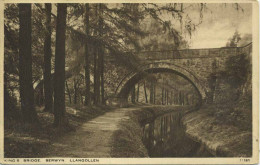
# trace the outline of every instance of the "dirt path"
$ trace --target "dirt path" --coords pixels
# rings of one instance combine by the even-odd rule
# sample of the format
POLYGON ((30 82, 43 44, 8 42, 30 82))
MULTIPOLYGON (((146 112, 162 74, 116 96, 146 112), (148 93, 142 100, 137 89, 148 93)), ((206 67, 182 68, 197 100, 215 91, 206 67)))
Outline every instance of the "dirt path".
POLYGON ((128 119, 127 112, 138 109, 136 106, 132 108, 121 108, 108 112, 85 123, 78 129, 74 132, 69 133, 68 135, 63 137, 56 142, 53 143, 48 157, 89 157, 87 158, 93 157, 97 158, 98 157, 110 157, 111 142, 114 131, 118 130, 118 124, 121 119, 128 119))

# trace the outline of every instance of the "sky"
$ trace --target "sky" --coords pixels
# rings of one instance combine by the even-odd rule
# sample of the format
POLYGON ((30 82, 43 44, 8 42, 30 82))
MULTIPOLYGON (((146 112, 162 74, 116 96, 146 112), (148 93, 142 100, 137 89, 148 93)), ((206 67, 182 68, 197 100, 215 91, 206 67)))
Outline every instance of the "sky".
MULTIPOLYGON (((225 5, 221 4, 207 4, 208 11, 207 9, 203 15, 203 20, 191 37, 186 35, 185 39, 189 40, 190 48, 216 48, 225 46, 229 38, 233 36, 233 35, 236 30, 240 33, 242 37, 247 34, 252 34, 252 5, 244 3, 238 5, 245 11, 243 12, 240 10, 238 11, 230 4, 225 5)), ((191 16, 198 17, 198 8, 190 9, 189 14, 191 16)))

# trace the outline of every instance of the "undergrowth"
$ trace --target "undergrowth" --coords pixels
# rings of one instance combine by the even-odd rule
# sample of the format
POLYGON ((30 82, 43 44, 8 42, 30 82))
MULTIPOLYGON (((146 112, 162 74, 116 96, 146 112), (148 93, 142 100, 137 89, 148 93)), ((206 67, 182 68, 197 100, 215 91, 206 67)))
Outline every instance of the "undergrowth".
POLYGON ((201 108, 201 110, 209 111, 208 112, 209 115, 214 117, 214 124, 221 125, 230 125, 234 126, 238 128, 242 131, 252 131, 252 98, 250 97, 243 97, 238 100, 232 102, 228 102, 224 104, 218 104, 206 105, 201 108))

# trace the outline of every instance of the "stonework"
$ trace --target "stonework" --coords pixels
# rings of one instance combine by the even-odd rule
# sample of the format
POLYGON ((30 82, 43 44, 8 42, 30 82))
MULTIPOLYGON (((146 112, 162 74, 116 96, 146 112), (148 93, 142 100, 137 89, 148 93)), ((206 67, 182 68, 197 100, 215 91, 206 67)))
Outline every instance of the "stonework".
POLYGON ((106 76, 112 76, 107 73, 117 73, 112 75, 115 89, 113 95, 111 92, 111 97, 126 98, 134 84, 146 76, 145 72, 169 72, 177 74, 185 78, 191 82, 195 88, 200 92, 201 98, 204 102, 208 100, 211 95, 212 90, 209 86, 209 78, 212 73, 223 70, 226 61, 229 57, 234 56, 241 54, 245 54, 250 56, 252 51, 252 43, 242 47, 226 47, 222 48, 202 49, 191 49, 168 51, 153 51, 141 52, 135 53, 139 60, 139 67, 136 72, 131 71, 127 71, 124 66, 118 66, 110 70, 110 68, 107 68, 106 76))

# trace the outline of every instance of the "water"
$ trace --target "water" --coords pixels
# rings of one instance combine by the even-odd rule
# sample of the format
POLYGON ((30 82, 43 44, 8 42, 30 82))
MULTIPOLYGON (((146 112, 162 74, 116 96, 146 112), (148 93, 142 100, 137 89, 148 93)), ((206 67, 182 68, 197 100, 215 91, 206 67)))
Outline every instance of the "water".
POLYGON ((183 115, 184 115, 183 111, 175 111, 170 113, 165 114, 158 117, 151 123, 146 123, 143 127, 143 141, 148 151, 149 157, 213 157, 213 155, 206 150, 205 146, 200 144, 200 143, 193 140, 186 135, 184 131, 185 129, 181 121, 183 115))

